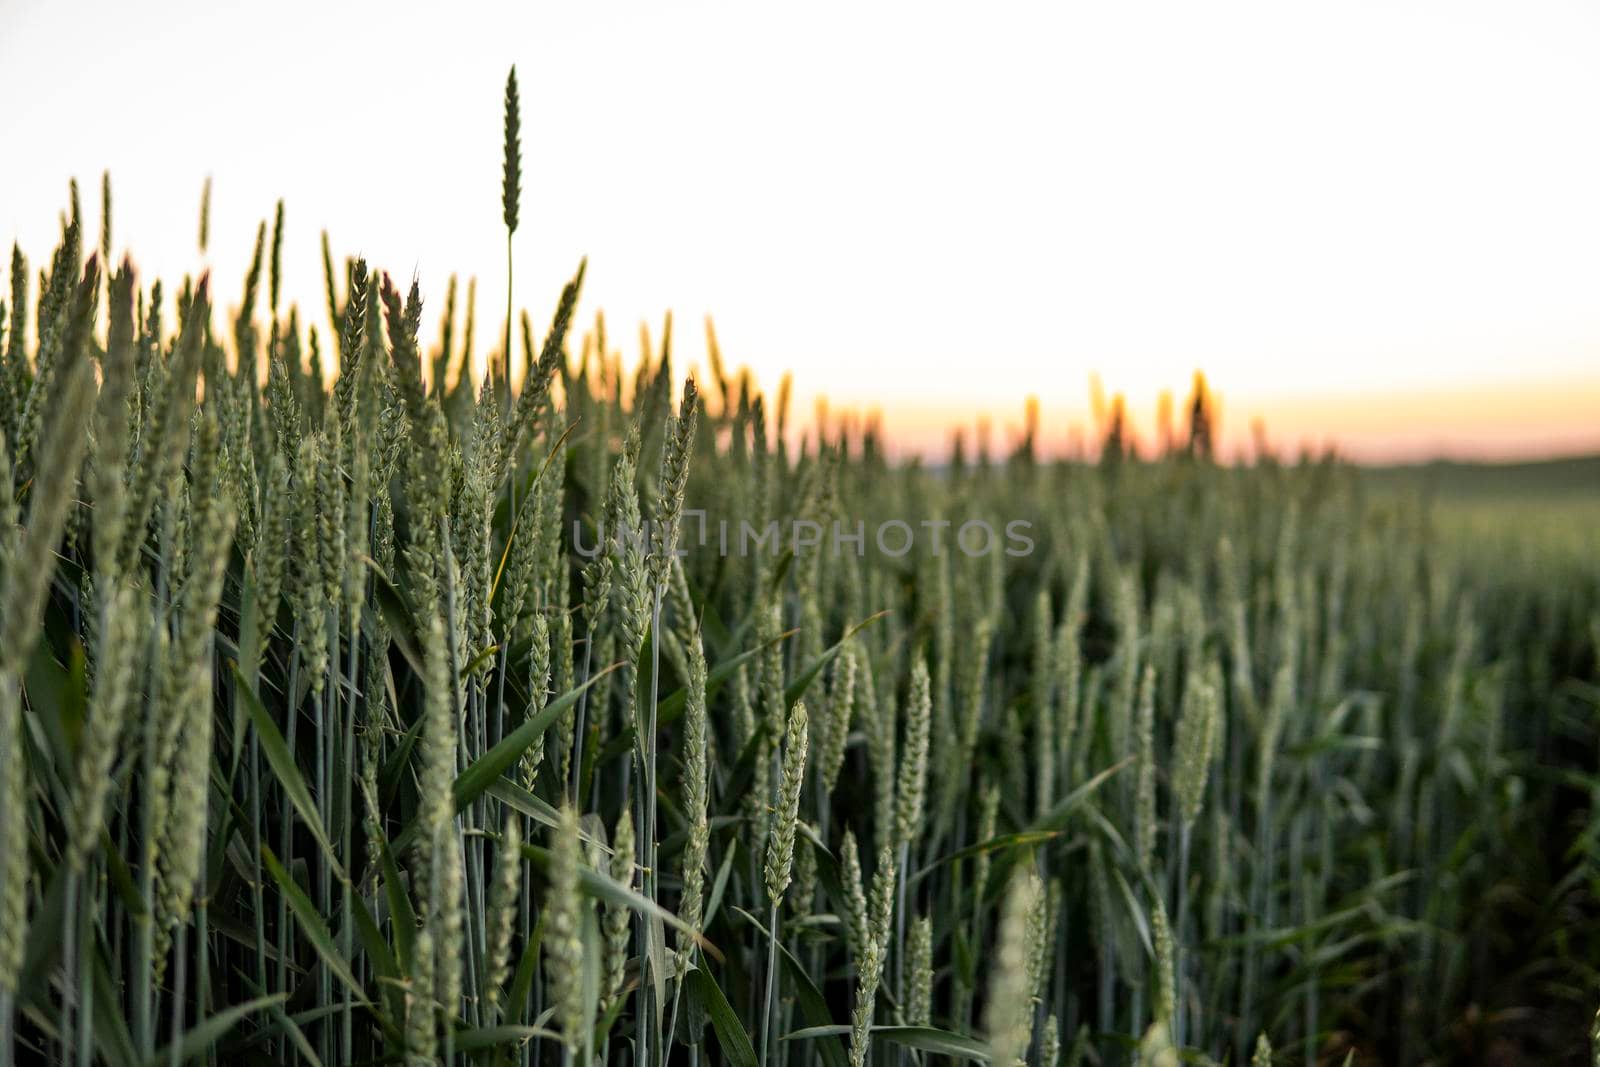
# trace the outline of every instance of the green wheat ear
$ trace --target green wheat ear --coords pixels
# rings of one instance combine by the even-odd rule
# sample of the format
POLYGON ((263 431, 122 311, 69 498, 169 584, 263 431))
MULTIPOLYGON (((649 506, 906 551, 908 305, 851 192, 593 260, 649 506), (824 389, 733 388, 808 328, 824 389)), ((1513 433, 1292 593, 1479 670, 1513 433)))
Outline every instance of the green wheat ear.
POLYGON ((112 194, 109 170, 102 172, 101 191, 102 195, 101 260, 106 269, 108 281, 111 277, 112 261, 111 257, 112 239, 112 194))
POLYGON ((508 232, 514 233, 518 224, 518 210, 520 199, 520 109, 515 67, 513 66, 508 75, 505 92, 504 111, 503 215, 508 232))
POLYGON ((200 203, 198 241, 200 253, 204 254, 207 250, 209 237, 212 178, 208 175, 203 184, 200 203))
POLYGON ((276 318, 281 290, 282 266, 282 247, 284 223, 284 200, 278 199, 276 206, 272 235, 269 268, 269 298, 271 315, 276 318))

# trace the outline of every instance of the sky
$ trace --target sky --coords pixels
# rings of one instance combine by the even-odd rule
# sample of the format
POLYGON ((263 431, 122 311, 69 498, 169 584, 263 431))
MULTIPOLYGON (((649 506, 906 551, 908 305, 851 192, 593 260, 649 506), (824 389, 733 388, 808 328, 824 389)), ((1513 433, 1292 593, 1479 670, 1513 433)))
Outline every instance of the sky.
POLYGON ((49 254, 74 175, 97 227, 99 174, 112 173, 114 246, 131 251, 146 279, 212 266, 224 300, 237 301, 257 224, 286 200, 285 287, 315 321, 323 318, 318 236, 424 288, 431 342, 449 273, 478 277, 479 337, 495 335, 505 301, 505 239, 500 207, 501 97, 512 63, 522 87, 524 180, 513 296, 542 325, 581 256, 589 259, 581 316, 601 310, 628 358, 672 310, 678 364, 704 365, 703 318, 713 314, 723 353, 771 387, 792 371, 796 410, 877 411, 900 449, 939 451, 952 425, 989 421, 997 448, 1020 425, 1025 397, 1038 397, 1046 449, 1093 434, 1091 375, 1126 402, 1147 441, 1163 389, 1182 399, 1197 368, 1221 395, 1223 438, 1237 449, 1257 418, 1280 448, 1335 445, 1356 459, 1513 458, 1600 449, 1600 5, 1589 3, 1362 2, 838 3, 383 4, 61 3, 0 0, 0 241, 19 240, 36 268, 49 254), (214 181, 209 255, 197 251, 197 200, 207 175, 214 181))

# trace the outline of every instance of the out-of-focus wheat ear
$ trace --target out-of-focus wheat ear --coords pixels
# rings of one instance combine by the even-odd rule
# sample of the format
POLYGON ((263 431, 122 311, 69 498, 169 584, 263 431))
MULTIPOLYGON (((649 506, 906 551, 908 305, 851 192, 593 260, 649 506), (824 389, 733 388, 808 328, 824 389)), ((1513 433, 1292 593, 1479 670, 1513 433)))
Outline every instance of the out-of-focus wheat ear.
POLYGON ((969 602, 966 608, 957 610, 964 615, 979 612, 974 633, 966 654, 962 659, 962 678, 958 688, 958 742, 954 749, 956 773, 944 790, 944 804, 947 808, 959 798, 964 769, 972 764, 976 752, 984 708, 984 687, 995 631, 994 620, 970 602, 973 594, 969 591, 963 595, 969 602))
POLYGON ((430 615, 424 637, 425 718, 421 741, 419 781, 420 801, 419 816, 432 832, 450 824, 453 809, 451 786, 455 776, 458 744, 445 621, 435 612, 430 615))
POLYGON ((437 1062, 437 1029, 436 1020, 437 1004, 434 983, 435 947, 432 932, 424 926, 415 933, 412 970, 406 1000, 407 1011, 406 1042, 408 1064, 417 1065, 433 1064, 437 1062))
POLYGON ((671 377, 670 371, 671 367, 672 333, 673 316, 669 308, 664 316, 662 341, 660 351, 657 378, 663 386, 670 387, 671 377))
POLYGON ((896 812, 896 839, 899 844, 906 845, 916 840, 921 833, 924 809, 931 710, 930 680, 926 660, 920 657, 913 666, 910 689, 907 701, 904 746, 900 757, 896 812))
MULTIPOLYGON (((276 337, 274 346, 269 350, 269 373, 273 359, 281 363, 294 397, 300 406, 304 406, 303 396, 307 389, 308 382, 301 355, 301 335, 297 305, 291 304, 276 337)), ((291 456, 293 450, 291 446, 285 454, 291 456)))
POLYGON ((698 408, 698 391, 694 378, 686 378, 678 417, 671 422, 663 455, 653 538, 655 543, 649 560, 651 584, 655 590, 665 589, 677 547, 680 521, 685 497, 695 434, 698 408))
POLYGON ((131 447, 132 404, 136 391, 133 304, 134 276, 127 260, 115 275, 109 289, 109 323, 96 416, 91 491, 94 500, 93 535, 97 568, 105 575, 117 564, 118 548, 126 536, 126 477, 131 447))
POLYGON ((294 456, 303 434, 300 403, 296 394, 294 375, 281 353, 270 358, 264 394, 267 421, 271 428, 273 453, 286 458, 294 456))
POLYGON ((865 951, 870 935, 868 923, 868 909, 864 879, 860 861, 858 844, 853 829, 846 827, 840 850, 841 879, 844 892, 842 906, 846 912, 843 917, 848 949, 858 960, 865 951))
POLYGON ((1056 673, 1053 661, 1054 656, 1051 597, 1047 586, 1041 586, 1037 594, 1033 616, 1033 643, 1030 685, 1034 730, 1036 773, 1035 813, 1041 816, 1049 810, 1055 799, 1057 744, 1056 673))
POLYGON ((320 240, 326 301, 332 329, 336 335, 342 334, 342 310, 328 231, 323 229, 320 240))
POLYGON ((391 333, 392 348, 398 353, 397 358, 401 360, 407 373, 414 375, 420 383, 420 362, 419 335, 422 313, 422 301, 419 281, 414 277, 408 289, 400 321, 399 334, 391 333))
POLYGON ((880 954, 886 955, 889 941, 894 910, 895 891, 900 879, 892 848, 886 845, 880 850, 868 902, 868 915, 869 935, 872 941, 878 945, 880 954))
POLYGON ((1057 631, 1053 663, 1057 675, 1057 698, 1059 713, 1057 744, 1064 763, 1059 769, 1061 775, 1071 778, 1070 764, 1076 755, 1074 744, 1078 731, 1081 708, 1081 685, 1083 669, 1081 649, 1082 630, 1087 618, 1087 599, 1090 573, 1088 553, 1079 551, 1067 599, 1057 631))
POLYGON ((79 750, 67 841, 67 858, 72 869, 81 873, 91 852, 98 847, 104 820, 105 801, 111 785, 113 761, 119 752, 128 711, 136 695, 134 671, 144 644, 142 621, 150 616, 135 586, 122 580, 109 587, 97 585, 98 611, 96 666, 93 692, 79 750))
POLYGON ((1133 724, 1135 717, 1138 678, 1141 617, 1138 578, 1132 571, 1124 571, 1114 578, 1113 605, 1117 628, 1117 635, 1113 661, 1117 667, 1115 697, 1109 722, 1113 753, 1118 758, 1131 754, 1133 724))
MULTIPOLYGON (((23 963, 27 943, 29 916, 28 908, 29 850, 27 842, 27 770, 21 734, 21 694, 17 674, 0 669, 0 1010, 9 1011, 23 963)), ((0 1029, 9 1030, 10 1019, 0 1019, 0 1029)))
MULTIPOLYGON (((530 628, 529 681, 530 691, 528 716, 537 715, 544 707, 549 697, 551 677, 551 640, 549 624, 543 613, 534 616, 530 628)), ((541 734, 524 752, 520 760, 521 779, 528 792, 535 792, 539 770, 544 760, 546 744, 545 736, 541 734)))
POLYGON ((174 635, 167 658, 167 689, 162 698, 177 713, 169 717, 162 742, 171 790, 163 818, 151 822, 160 827, 156 860, 160 871, 157 914, 169 931, 187 919, 200 879, 206 832, 214 717, 211 710, 213 633, 236 520, 231 498, 218 490, 216 450, 220 431, 215 413, 206 408, 195 433, 195 460, 189 494, 191 509, 185 577, 179 591, 174 635))
POLYGON ((994 966, 990 979, 985 1024, 991 1048, 991 1064, 1012 1064, 1023 1056, 1031 1037, 1033 1004, 1028 986, 1029 936, 1030 919, 1042 889, 1036 873, 1030 868, 1019 868, 1013 877, 1002 908, 994 966))
POLYGON ((347 301, 343 313, 341 330, 338 375, 334 383, 335 415, 342 424, 352 428, 355 421, 362 367, 362 354, 365 346, 368 323, 368 306, 371 298, 368 268, 364 258, 358 258, 350 272, 347 301))
POLYGON ((849 1052, 852 1067, 864 1067, 869 1046, 872 1021, 878 987, 882 977, 883 964, 889 945, 896 881, 896 872, 892 848, 886 843, 880 850, 870 898, 866 902, 866 931, 863 945, 857 959, 857 984, 852 1019, 849 1052))
POLYGON ((337 462, 337 457, 326 457, 322 434, 311 434, 301 440, 294 466, 295 484, 295 515, 291 531, 294 542, 292 558, 294 569, 289 585, 299 637, 302 643, 301 655, 313 693, 322 693, 328 659, 325 617, 326 609, 323 546, 320 517, 325 503, 320 497, 319 486, 328 483, 324 465, 337 462))
POLYGON ((896 751, 896 725, 898 713, 893 694, 887 694, 881 704, 877 698, 870 655, 864 648, 857 675, 858 689, 857 703, 865 720, 870 771, 875 788, 872 824, 875 842, 890 841, 895 833, 896 751))
POLYGON ((784 747, 782 774, 772 831, 769 837, 764 874, 769 899, 775 906, 780 903, 791 879, 800 795, 803 784, 809 737, 807 714, 804 703, 796 703, 789 716, 784 747))
POLYGON ((1172 784, 1183 828, 1191 828, 1201 812, 1220 719, 1220 669, 1213 661, 1202 670, 1190 670, 1175 735, 1176 761, 1172 784))
POLYGON ((112 238, 112 191, 109 170, 103 170, 102 175, 101 190, 102 210, 100 236, 100 258, 102 263, 107 265, 107 271, 111 262, 112 238))
POLYGON ((183 313, 183 324, 175 353, 167 361, 162 390, 143 438, 149 438, 148 448, 141 442, 141 462, 137 465, 129 493, 130 512, 127 518, 127 536, 118 565, 119 571, 138 558, 152 513, 173 472, 179 470, 189 438, 189 417, 195 403, 195 394, 209 313, 209 276, 203 275, 183 313))
POLYGON ((1176 1018, 1177 991, 1174 964, 1174 945, 1172 933, 1164 903, 1158 897, 1154 902, 1151 917, 1151 926, 1156 968, 1156 997, 1154 1005, 1157 1019, 1171 1026, 1176 1018))
POLYGON ((475 275, 468 278, 467 299, 462 345, 451 379, 454 388, 466 383, 470 385, 471 379, 475 332, 476 280, 475 275))
MULTIPOLYGON (((602 1013, 608 1012, 621 994, 624 980, 630 929, 631 910, 623 903, 607 903, 603 918, 603 952, 600 1009, 602 1013)), ((613 836, 609 867, 611 880, 626 888, 632 889, 636 841, 631 810, 625 806, 618 819, 613 836)))
POLYGON ((726 421, 731 415, 735 406, 734 383, 728 376, 717 339, 713 319, 709 313, 705 318, 705 326, 707 353, 713 379, 718 388, 720 399, 719 419, 726 421))
MULTIPOLYGON (((794 856, 794 891, 786 895, 790 915, 797 921, 803 921, 812 916, 815 902, 819 874, 817 852, 812 844, 813 838, 808 834, 816 832, 812 829, 807 833, 803 833, 796 837, 794 856)), ((802 830, 808 829, 806 824, 802 821, 802 830)))
POLYGON ((440 344, 433 361, 430 386, 430 391, 437 396, 444 396, 453 349, 458 286, 458 276, 452 272, 447 283, 444 312, 442 321, 440 344))
POLYGON ((1178 1067, 1181 1063, 1169 1024, 1165 1019, 1156 1018, 1146 1029, 1138 1044, 1136 1062, 1154 1067, 1178 1067))
POLYGON ((363 364, 361 371, 346 439, 348 443, 345 453, 349 480, 341 483, 344 499, 342 542, 342 587, 344 614, 359 631, 362 607, 366 594, 368 567, 372 545, 373 452, 380 443, 374 440, 378 432, 379 413, 376 409, 381 399, 378 393, 377 366, 363 364))
POLYGON ((1139 689, 1137 721, 1138 767, 1135 816, 1135 849, 1140 869, 1144 871, 1152 871, 1157 831, 1156 800, 1156 774, 1154 744, 1154 700, 1155 678, 1154 667, 1146 664, 1139 689))
POLYGON ((1255 1044, 1250 1063, 1250 1067, 1272 1067, 1273 1048, 1265 1032, 1261 1032, 1255 1044))
POLYGON ((1061 904, 1060 882, 1054 881, 1036 896, 1034 909, 1029 916, 1028 942, 1029 946, 1028 971, 1029 996, 1036 1005, 1045 1002, 1050 975, 1049 970, 1055 941, 1054 932, 1054 921, 1061 904))
POLYGON ((276 203, 272 233, 269 269, 269 313, 275 322, 280 303, 282 274, 282 246, 284 230, 284 201, 280 198, 276 203))
POLYGON ((919 916, 912 925, 908 945, 909 992, 907 998, 906 1017, 909 1026, 929 1026, 931 1018, 933 970, 932 963, 932 926, 929 916, 919 916))
POLYGON ((10 451, 5 442, 0 439, 0 583, 3 583, 4 569, 9 566, 21 534, 21 511, 13 488, 14 474, 10 451))
POLYGON ((263 518, 257 529, 257 538, 249 556, 255 587, 255 603, 260 637, 259 654, 265 655, 272 625, 277 613, 282 593, 291 535, 291 522, 294 516, 288 465, 282 451, 275 451, 269 460, 263 503, 263 518))
POLYGON ((312 401, 309 412, 313 425, 318 423, 323 407, 321 400, 326 384, 326 373, 322 358, 319 337, 316 327, 313 325, 308 328, 307 340, 309 352, 306 365, 309 384, 308 396, 312 401))
POLYGON ((212 177, 208 174, 203 183, 199 207, 198 248, 203 256, 208 250, 211 206, 212 184, 212 177))
MULTIPOLYGON (((158 860, 161 869, 159 909, 169 926, 181 923, 188 917, 199 883, 207 824, 206 813, 213 726, 209 696, 212 682, 211 653, 207 642, 203 651, 183 672, 176 706, 184 709, 177 746, 172 759, 170 804, 158 860)), ((224 544, 231 543, 231 520, 224 544)))
MULTIPOLYGON (((708 771, 709 761, 705 688, 707 671, 700 635, 695 633, 689 643, 684 728, 683 808, 689 822, 688 837, 683 854, 681 873, 683 888, 679 915, 691 929, 698 930, 703 917, 705 868, 709 844, 708 803, 708 771)), ((677 976, 681 981, 687 970, 692 943, 686 934, 680 937, 677 964, 677 976)))
POLYGON ((449 1041, 449 1028, 459 1012, 463 979, 463 944, 465 921, 463 897, 465 881, 463 846, 454 823, 450 822, 435 831, 436 876, 431 911, 437 949, 435 985, 449 1041))
MULTIPOLYGON (((26 353, 29 281, 27 260, 14 242, 11 259, 11 288, 10 319, 3 362, 0 366, 0 428, 4 432, 8 449, 14 448, 17 442, 23 403, 31 374, 26 353)), ((0 487, 9 491, 10 485, 0 487)))
POLYGON ((520 105, 515 66, 508 73, 505 90, 504 107, 503 209, 504 222, 509 233, 514 233, 517 228, 521 189, 520 112, 520 105))
POLYGON ((487 952, 485 967, 485 995, 491 1011, 497 1011, 504 994, 504 984, 509 974, 511 944, 517 913, 517 895, 520 883, 523 859, 521 854, 522 834, 520 815, 508 809, 505 818, 505 827, 495 858, 495 879, 491 889, 488 911, 487 952))
POLYGON ((793 386, 792 373, 786 371, 780 380, 776 403, 776 420, 775 424, 777 448, 783 448, 787 435, 793 386))
POLYGON ((843 767, 855 701, 858 652, 854 640, 846 642, 834 664, 825 714, 827 725, 819 758, 823 794, 832 794, 843 767))
POLYGON ((1039 1042, 1039 1067, 1057 1067, 1059 1062, 1060 1042, 1059 1022, 1056 1014, 1052 1013, 1047 1016, 1042 1029, 1039 1042))
POLYGON ((6 595, 0 610, 0 671, 17 675, 29 659, 42 630, 39 617, 55 568, 55 559, 70 509, 77 497, 78 475, 90 436, 82 430, 88 423, 94 399, 93 365, 87 355, 99 289, 97 262, 91 257, 76 293, 50 407, 52 418, 34 457, 32 502, 25 527, 11 557, 5 561, 6 595))
POLYGON ((550 988, 554 1019, 569 1050, 575 1050, 583 1043, 584 1001, 584 954, 582 938, 583 905, 579 890, 580 837, 578 812, 568 804, 562 804, 551 847, 552 859, 545 906, 544 960, 546 975, 550 988))
POLYGON ((357 257, 349 275, 348 296, 342 315, 339 335, 341 344, 340 359, 341 372, 348 370, 353 371, 357 368, 361 357, 369 317, 368 308, 371 297, 371 284, 368 265, 364 257, 357 257))
MULTIPOLYGON (((508 535, 510 541, 502 554, 499 575, 495 581, 501 593, 497 610, 501 641, 508 644, 527 634, 531 624, 525 620, 525 609, 531 600, 536 606, 540 599, 537 572, 544 546, 541 542, 546 533, 540 522, 545 497, 553 490, 544 479, 538 479, 521 501, 508 535)), ((547 648, 543 668, 533 672, 534 678, 542 683, 548 680, 539 678, 550 667, 547 648)))
POLYGON ((235 325, 235 335, 238 348, 238 357, 242 366, 254 367, 254 338, 253 319, 260 286, 264 258, 266 254, 267 224, 263 220, 258 226, 250 267, 247 272, 240 308, 235 325))
MULTIPOLYGON (((519 456, 534 427, 535 417, 549 395, 555 372, 563 358, 565 342, 586 275, 587 257, 581 259, 575 274, 564 286, 557 308, 536 362, 522 385, 508 435, 512 442, 511 456, 519 456)), ((509 353, 509 332, 506 349, 509 353)))

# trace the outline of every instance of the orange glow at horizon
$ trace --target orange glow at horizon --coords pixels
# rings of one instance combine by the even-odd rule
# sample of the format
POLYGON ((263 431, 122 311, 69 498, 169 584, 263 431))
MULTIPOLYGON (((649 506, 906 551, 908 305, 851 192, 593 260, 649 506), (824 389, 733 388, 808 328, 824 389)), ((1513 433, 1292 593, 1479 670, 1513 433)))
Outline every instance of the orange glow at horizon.
MULTIPOLYGON (((1255 426, 1259 419, 1269 449, 1284 459, 1330 449, 1354 462, 1382 464, 1448 459, 1471 461, 1509 461, 1600 453, 1600 377, 1590 379, 1474 384, 1381 392, 1267 396, 1229 393, 1225 383, 1212 382, 1219 424, 1219 456, 1230 462, 1248 458, 1256 451, 1255 426)), ((832 428, 843 415, 858 425, 868 417, 881 424, 892 456, 942 462, 949 457, 954 436, 960 433, 970 459, 985 428, 990 456, 1003 458, 1023 437, 1024 403, 976 408, 955 403, 898 408, 881 404, 858 409, 830 403, 827 407, 832 428)), ((1046 458, 1095 456, 1101 434, 1086 387, 1074 398, 1041 397, 1037 454, 1046 458)), ((1158 397, 1128 396, 1128 423, 1139 454, 1149 458, 1159 451, 1158 397)), ((1173 429, 1180 444, 1187 436, 1186 390, 1174 385, 1173 429)), ((790 432, 794 440, 814 431, 814 416, 790 432)), ((816 399, 800 389, 796 398, 816 399)))

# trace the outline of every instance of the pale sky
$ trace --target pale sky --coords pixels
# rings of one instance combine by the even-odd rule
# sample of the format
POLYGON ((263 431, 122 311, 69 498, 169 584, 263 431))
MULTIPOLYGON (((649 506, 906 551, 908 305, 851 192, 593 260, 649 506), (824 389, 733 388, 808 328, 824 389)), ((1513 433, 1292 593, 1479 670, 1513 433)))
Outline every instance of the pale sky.
POLYGON ((1237 440, 1257 415, 1281 443, 1336 440, 1354 456, 1525 455, 1600 447, 1600 5, 1539 2, 988 3, 632 4, 55 3, 0 0, 0 241, 20 240, 35 268, 48 256, 72 175, 97 228, 99 173, 113 173, 115 246, 130 250, 147 278, 196 269, 196 206, 204 177, 214 176, 211 258, 224 300, 237 301, 256 225, 287 199, 286 288, 316 322, 323 319, 318 234, 425 288, 431 344, 450 271, 479 276, 479 338, 496 336, 504 300, 504 239, 499 202, 501 95, 507 67, 517 64, 523 97, 524 185, 515 296, 543 327, 566 275, 588 254, 584 320, 603 307, 615 339, 636 355, 638 322, 676 314, 679 362, 703 363, 702 317, 714 314, 724 352, 772 386, 790 369, 801 416, 825 393, 833 408, 876 408, 908 446, 943 442, 946 426, 986 415, 999 427, 1019 422, 1025 395, 1039 396, 1048 444, 1088 425, 1091 372, 1147 426, 1163 388, 1182 395, 1199 367, 1222 394, 1225 434, 1237 440))

